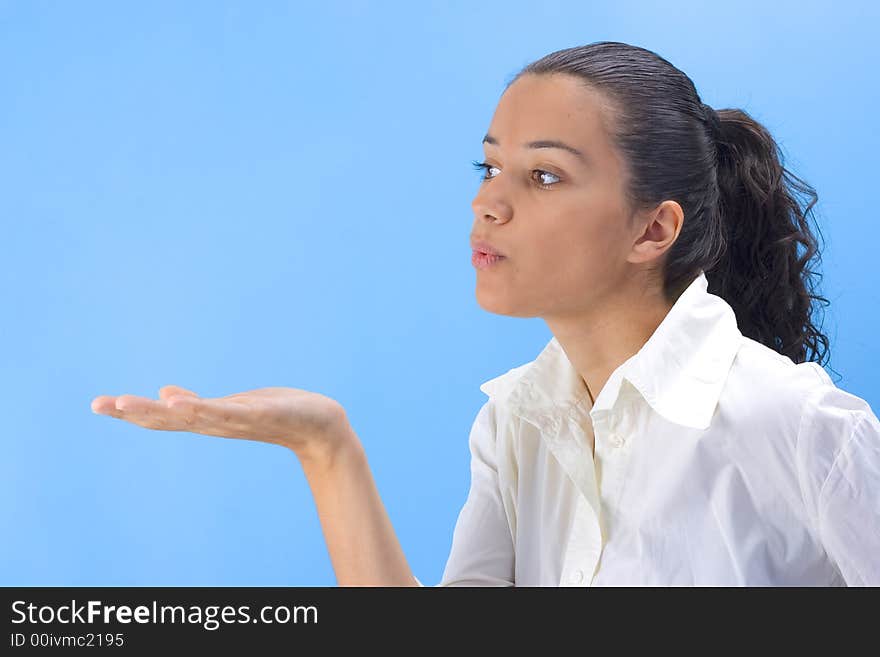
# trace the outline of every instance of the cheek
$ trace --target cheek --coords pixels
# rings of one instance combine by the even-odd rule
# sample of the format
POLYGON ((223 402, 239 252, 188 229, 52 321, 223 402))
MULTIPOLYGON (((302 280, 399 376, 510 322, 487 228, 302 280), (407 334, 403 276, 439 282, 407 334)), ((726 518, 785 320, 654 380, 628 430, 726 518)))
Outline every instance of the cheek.
POLYGON ((616 238, 608 231, 583 223, 575 230, 562 231, 551 243, 542 244, 538 252, 542 266, 547 271, 583 273, 591 271, 617 258, 616 238))
POLYGON ((613 231, 599 225, 585 222, 582 217, 576 231, 569 228, 579 219, 572 219, 566 230, 558 232, 552 240, 547 239, 535 244, 531 257, 522 263, 521 277, 531 281, 540 294, 558 301, 580 299, 595 292, 604 285, 603 281, 613 278, 622 257, 620 252, 621 236, 613 231))
POLYGON ((597 259, 595 249, 581 237, 560 241, 556 240, 535 244, 528 257, 516 263, 517 267, 514 273, 516 287, 522 290, 529 290, 532 295, 549 303, 558 302, 578 294, 578 290, 582 290, 584 281, 593 278, 602 267, 602 262, 597 259))

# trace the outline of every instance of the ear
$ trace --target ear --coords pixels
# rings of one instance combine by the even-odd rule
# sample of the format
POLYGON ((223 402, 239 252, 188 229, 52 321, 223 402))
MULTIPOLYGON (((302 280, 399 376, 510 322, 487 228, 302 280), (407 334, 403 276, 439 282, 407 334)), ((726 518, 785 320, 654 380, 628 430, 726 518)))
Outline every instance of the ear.
POLYGON ((659 204, 656 208, 645 214, 636 223, 636 234, 628 261, 636 263, 650 262, 660 257, 670 248, 677 238, 683 224, 684 214, 680 205, 675 200, 666 200, 659 204))

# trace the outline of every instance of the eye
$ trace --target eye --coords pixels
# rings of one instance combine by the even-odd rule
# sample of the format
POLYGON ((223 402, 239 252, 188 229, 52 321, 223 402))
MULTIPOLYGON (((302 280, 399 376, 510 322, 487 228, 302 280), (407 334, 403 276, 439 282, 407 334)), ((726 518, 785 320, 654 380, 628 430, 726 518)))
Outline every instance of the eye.
MULTIPOLYGON (((475 161, 472 162, 475 169, 484 171, 485 172, 483 176, 480 177, 481 181, 490 180, 496 176, 489 176, 488 173, 490 169, 497 169, 499 168, 484 162, 475 161)), ((534 169, 531 173, 533 174, 537 173, 540 177, 549 176, 556 178, 556 182, 546 183, 537 182, 539 186, 545 189, 549 189, 550 188, 559 181, 559 176, 548 171, 538 169, 534 169)))
MULTIPOLYGON (((558 183, 559 177, 552 173, 544 170, 535 169, 532 173, 536 173, 539 174, 539 177, 546 176, 550 176, 557 179, 558 183)), ((539 186, 548 189, 556 182, 552 183, 546 184, 539 183, 539 186)))
POLYGON ((498 168, 492 166, 485 162, 480 162, 475 160, 472 163, 475 169, 484 171, 484 175, 479 179, 486 180, 490 179, 490 177, 486 175, 489 169, 498 168))

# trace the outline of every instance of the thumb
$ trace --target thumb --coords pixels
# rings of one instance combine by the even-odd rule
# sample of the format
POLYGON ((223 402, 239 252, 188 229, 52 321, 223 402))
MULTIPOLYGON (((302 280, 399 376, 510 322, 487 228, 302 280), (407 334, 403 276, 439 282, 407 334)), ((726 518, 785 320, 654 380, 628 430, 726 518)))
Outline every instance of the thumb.
POLYGON ((166 385, 159 389, 159 396, 161 399, 166 400, 174 396, 182 396, 198 398, 198 395, 194 392, 176 385, 166 385))

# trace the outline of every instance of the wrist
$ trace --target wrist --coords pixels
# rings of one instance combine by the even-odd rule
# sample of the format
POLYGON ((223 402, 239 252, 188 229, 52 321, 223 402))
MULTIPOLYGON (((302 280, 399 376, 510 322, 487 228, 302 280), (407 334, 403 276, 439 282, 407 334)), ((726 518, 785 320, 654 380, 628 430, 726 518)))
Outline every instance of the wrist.
POLYGON ((347 425, 332 435, 313 441, 304 448, 296 450, 295 452, 303 468, 308 471, 327 471, 332 470, 365 457, 364 450, 359 438, 351 427, 347 425))

